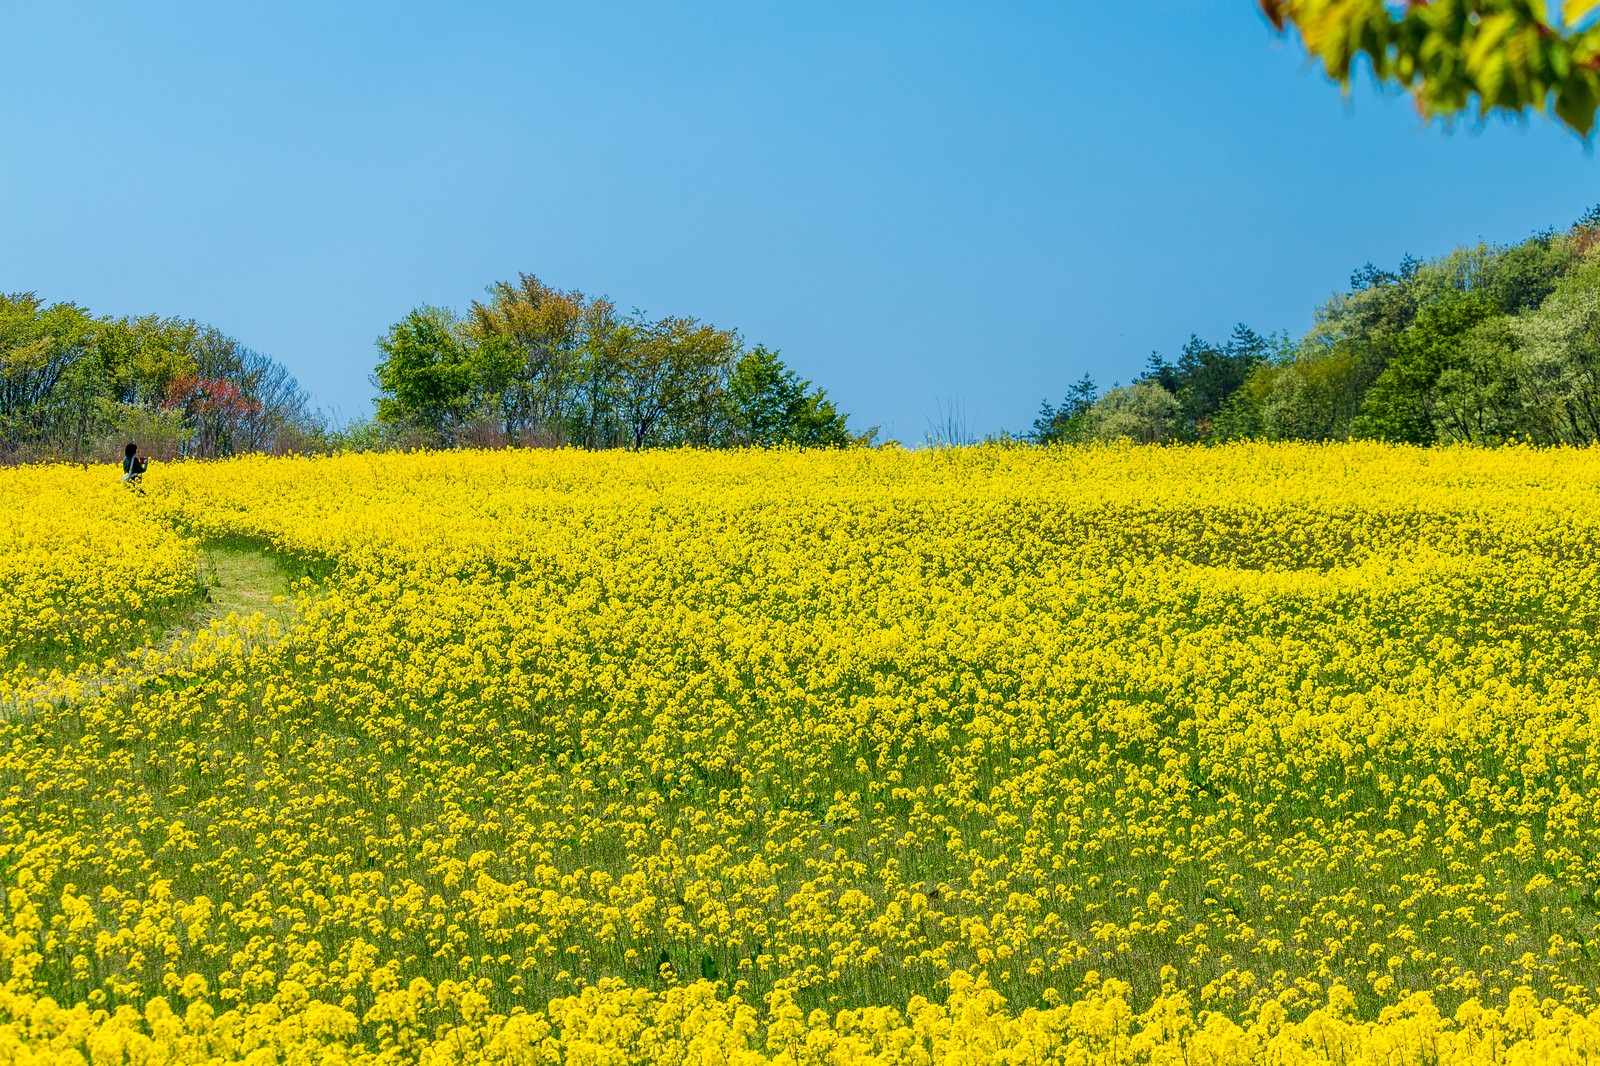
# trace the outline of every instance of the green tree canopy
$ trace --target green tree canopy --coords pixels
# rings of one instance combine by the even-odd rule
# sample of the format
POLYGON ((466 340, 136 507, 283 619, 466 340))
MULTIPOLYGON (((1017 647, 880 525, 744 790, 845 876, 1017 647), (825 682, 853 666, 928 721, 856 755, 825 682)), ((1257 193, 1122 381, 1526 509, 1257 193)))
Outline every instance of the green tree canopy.
POLYGON ((1296 341, 1280 333, 1264 337, 1241 325, 1222 345, 1192 337, 1173 361, 1156 354, 1135 384, 1154 387, 1137 394, 1121 388, 1096 399, 1091 388, 1077 390, 1058 408, 1046 403, 1031 436, 1039 442, 1121 436, 1144 441, 1241 439, 1327 440, 1366 437, 1421 445, 1452 442, 1495 444, 1515 439, 1534 443, 1583 445, 1600 441, 1600 212, 1597 208, 1563 231, 1545 230, 1512 245, 1468 244, 1427 261, 1407 256, 1392 270, 1367 264, 1352 272, 1347 290, 1333 294, 1316 313, 1312 328, 1296 341))
POLYGON ((55 457, 86 461, 95 456, 121 455, 122 442, 133 438, 151 454, 213 456, 251 450, 295 450, 321 438, 321 424, 309 409, 309 399, 283 366, 214 328, 191 320, 154 316, 99 318, 73 303, 46 304, 33 293, 0 294, 0 457, 10 460, 55 457))
POLYGON ((1422 445, 1434 442, 1437 395, 1441 375, 1464 369, 1465 336, 1495 313, 1494 305, 1479 292, 1457 290, 1424 306, 1400 337, 1393 356, 1366 392, 1361 412, 1352 425, 1353 435, 1422 445))
POLYGON ((1128 386, 1114 387, 1097 401, 1090 413, 1091 434, 1094 439, 1107 440, 1130 439, 1137 443, 1164 443, 1176 438, 1181 409, 1178 399, 1154 379, 1144 378, 1128 386))
POLYGON ((1365 60, 1381 81, 1400 86, 1412 96, 1423 115, 1447 117, 1462 114, 1524 113, 1530 109, 1551 114, 1585 137, 1592 131, 1600 98, 1600 30, 1593 17, 1600 0, 1566 0, 1556 16, 1545 0, 1410 0, 1401 4, 1384 0, 1259 0, 1262 10, 1279 30, 1294 29, 1331 77, 1347 87, 1359 60, 1365 60))
POLYGON ((1099 395, 1099 390, 1091 376, 1085 372, 1070 389, 1059 405, 1053 405, 1047 400, 1042 401, 1040 411, 1034 421, 1028 438, 1037 443, 1073 443, 1088 440, 1090 433, 1089 415, 1099 395))
POLYGON ((376 343, 385 356, 374 371, 374 381, 381 391, 377 406, 378 421, 436 434, 439 443, 453 443, 469 410, 474 382, 473 367, 469 365, 463 327, 456 315, 447 309, 424 305, 409 312, 404 319, 390 328, 376 343))
POLYGON ((465 319, 444 308, 417 307, 377 341, 384 358, 376 370, 378 432, 398 430, 441 444, 579 445, 585 448, 797 444, 817 447, 870 442, 876 430, 853 437, 833 403, 763 346, 747 349, 738 333, 686 315, 620 314, 611 300, 555 289, 528 273, 513 281, 489 285, 487 300, 474 302, 465 319))
POLYGON ((740 358, 729 375, 723 401, 726 439, 729 443, 762 446, 793 444, 808 446, 843 446, 852 442, 845 420, 821 389, 814 389, 781 362, 777 353, 758 345, 740 358))
POLYGON ((474 378, 486 405, 499 419, 508 438, 516 439, 550 423, 561 423, 570 415, 580 383, 585 303, 582 293, 557 291, 530 274, 520 274, 516 282, 497 282, 489 287, 489 301, 473 301, 466 322, 466 333, 474 343, 474 378))

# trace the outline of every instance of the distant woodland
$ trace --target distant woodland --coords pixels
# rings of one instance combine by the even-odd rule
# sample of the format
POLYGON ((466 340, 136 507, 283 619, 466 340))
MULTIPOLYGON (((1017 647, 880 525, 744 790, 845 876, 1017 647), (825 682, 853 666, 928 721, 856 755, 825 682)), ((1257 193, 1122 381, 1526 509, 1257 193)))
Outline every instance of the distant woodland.
MULTIPOLYGON (((208 324, 170 316, 98 317, 73 303, 46 304, 32 293, 0 294, 0 462, 115 459, 128 439, 154 456, 208 458, 255 451, 273 453, 458 446, 607 448, 864 445, 875 441, 876 429, 855 430, 822 389, 801 378, 773 351, 692 316, 622 313, 610 300, 556 289, 527 274, 492 285, 463 312, 432 306, 416 307, 378 337, 373 418, 333 427, 283 365, 208 324)), ((1425 445, 1459 442, 1585 445, 1600 439, 1600 215, 1600 208, 1566 229, 1544 231, 1511 245, 1474 244, 1426 261, 1408 257, 1389 270, 1366 264, 1316 312, 1313 327, 1301 338, 1239 326, 1221 341, 1194 336, 1171 357, 1157 352, 1131 383, 1103 390, 1086 374, 1042 406, 1025 439, 1042 444, 1127 439, 1142 443, 1370 439, 1425 445)), ((934 442, 960 443, 964 434, 934 429, 934 442)))
POLYGON ((1242 325, 1220 343, 1193 336, 1173 358, 1155 354, 1134 381, 1102 392, 1087 376, 1078 380, 1059 403, 1045 401, 1029 435, 1041 443, 1127 438, 1148 443, 1239 439, 1308 440, 1373 439, 1422 445, 1460 441, 1492 445, 1516 440, 1542 444, 1584 445, 1600 439, 1600 213, 1599 208, 1567 230, 1541 232, 1513 245, 1475 244, 1426 261, 1408 257, 1390 271, 1369 264, 1353 272, 1348 289, 1325 302, 1305 336, 1263 335, 1242 325))
POLYGON ((45 304, 32 293, 0 294, 0 462, 60 458, 84 461, 120 457, 124 440, 136 440, 151 455, 213 457, 248 451, 286 452, 307 450, 320 444, 325 430, 307 395, 284 366, 213 327, 191 320, 156 316, 101 318, 72 303, 45 304))
POLYGON ((592 449, 676 446, 844 446, 872 442, 876 430, 854 431, 822 390, 796 375, 775 352, 692 317, 621 314, 610 301, 552 289, 530 275, 495 284, 463 314, 433 306, 417 307, 379 336, 374 418, 332 426, 284 366, 209 325, 177 317, 98 317, 74 303, 46 304, 33 293, 0 294, 0 463, 61 459, 84 462, 120 458, 126 440, 157 458, 213 458, 248 452, 282 453, 432 447, 572 446, 592 449))
POLYGON ((775 353, 761 346, 747 347, 739 334, 687 316, 649 317, 638 311, 623 315, 610 300, 555 289, 524 273, 514 282, 497 282, 462 315, 439 307, 417 307, 378 340, 382 358, 373 377, 380 391, 372 432, 379 437, 429 444, 577 446, 590 449, 694 446, 707 447, 792 445, 830 448, 873 441, 876 430, 854 433, 824 391, 799 378, 775 353))

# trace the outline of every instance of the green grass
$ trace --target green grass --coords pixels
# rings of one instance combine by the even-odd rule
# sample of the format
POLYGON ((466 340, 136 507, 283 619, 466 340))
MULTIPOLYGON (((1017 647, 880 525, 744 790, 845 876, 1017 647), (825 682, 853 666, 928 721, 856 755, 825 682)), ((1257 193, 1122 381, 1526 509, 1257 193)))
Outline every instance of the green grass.
POLYGON ((182 639, 208 624, 232 614, 248 615, 259 612, 271 620, 286 624, 293 620, 296 608, 292 593, 293 577, 286 562, 275 554, 254 545, 211 541, 201 547, 200 581, 203 592, 202 601, 180 625, 163 634, 163 641, 172 636, 182 639))
MULTIPOLYGON (((194 592, 180 600, 153 605, 133 619, 133 637, 113 650, 113 655, 126 662, 137 651, 148 649, 169 653, 179 652, 204 630, 226 624, 229 618, 247 619, 259 614, 285 631, 297 616, 294 585, 299 578, 320 579, 328 570, 278 553, 255 541, 233 538, 200 543, 194 592)), ((22 660, 31 667, 32 687, 25 685, 8 699, 0 701, 0 718, 12 717, 16 710, 43 699, 59 703, 64 699, 59 684, 48 679, 54 672, 70 676, 85 694, 91 694, 119 680, 138 679, 142 671, 123 668, 95 672, 98 665, 81 661, 59 648, 25 649, 22 660)))

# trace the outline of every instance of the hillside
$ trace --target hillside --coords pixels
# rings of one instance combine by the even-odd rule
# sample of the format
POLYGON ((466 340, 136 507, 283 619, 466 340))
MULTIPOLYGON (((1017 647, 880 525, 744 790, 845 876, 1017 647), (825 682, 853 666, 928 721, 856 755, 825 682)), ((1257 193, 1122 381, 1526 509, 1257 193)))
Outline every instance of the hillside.
POLYGON ((1138 442, 1369 439, 1412 444, 1524 442, 1581 445, 1600 440, 1600 212, 1594 212, 1567 230, 1547 230, 1513 245, 1474 244, 1427 261, 1408 257, 1392 270, 1366 265, 1353 273, 1348 290, 1335 294, 1316 311, 1314 326, 1303 336, 1262 335, 1242 324, 1222 343, 1192 337, 1174 358, 1153 354, 1146 369, 1129 384, 1100 393, 1086 377, 1058 404, 1044 404, 1032 437, 1044 442, 1128 437, 1138 442))
POLYGON ((136 497, 101 472, 55 467, 0 471, 0 517, 15 544, 0 591, 0 697, 39 691, 42 648, 58 686, 0 721, 0 853, 9 892, 0 923, 0 1045, 158 1063, 276 1051, 375 1062, 730 1061, 1090 1061, 1251 1061, 1270 1053, 1300 1061, 1542 1061, 1600 1050, 1600 833, 1595 616, 1600 469, 1585 451, 1252 444, 1217 447, 624 453, 462 451, 389 458, 253 459, 162 467, 136 497), (101 677, 171 628, 152 620, 193 602, 215 543, 252 544, 300 574, 295 610, 198 631, 190 647, 72 696, 61 679, 101 677), (144 546, 138 568, 81 548, 117 532, 144 546), (49 514, 76 515, 78 543, 52 533, 49 514))

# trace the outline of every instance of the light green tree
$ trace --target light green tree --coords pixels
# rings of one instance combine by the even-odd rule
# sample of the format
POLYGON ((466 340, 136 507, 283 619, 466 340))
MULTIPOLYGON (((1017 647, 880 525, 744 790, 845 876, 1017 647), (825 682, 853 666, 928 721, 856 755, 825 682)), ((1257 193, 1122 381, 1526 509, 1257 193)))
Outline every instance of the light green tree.
POLYGON ((1129 439, 1138 443, 1161 443, 1174 437, 1181 408, 1178 400, 1172 393, 1153 380, 1142 380, 1131 385, 1113 388, 1097 400, 1090 412, 1091 435, 1094 439, 1106 441, 1129 439))
POLYGON ((613 392, 632 447, 637 451, 649 443, 710 445, 714 431, 717 403, 721 387, 742 345, 737 333, 717 328, 688 316, 668 316, 653 322, 638 314, 622 335, 626 342, 618 346, 613 392))
POLYGON ((1586 444, 1600 439, 1600 260, 1593 260, 1567 278, 1536 312, 1511 321, 1511 331, 1521 351, 1519 378, 1524 392, 1524 421, 1531 435, 1553 443, 1586 444))
POLYGON ((489 287, 489 301, 474 301, 466 320, 467 335, 473 345, 476 385, 485 408, 497 415, 509 440, 520 440, 530 433, 541 433, 547 439, 564 440, 580 384, 586 303, 582 293, 558 291, 530 274, 520 274, 516 282, 497 282, 489 287))
POLYGON ((427 306, 414 309, 376 342, 384 357, 374 371, 374 382, 381 391, 377 404, 377 421, 394 427, 420 430, 432 435, 441 443, 452 443, 471 410, 474 384, 474 375, 461 322, 449 309, 427 306))
POLYGON ((0 445, 11 451, 22 446, 66 448, 77 459, 96 424, 102 400, 109 390, 93 344, 98 324, 86 311, 71 303, 44 304, 34 293, 0 294, 0 445))
POLYGON ((1510 317, 1495 316, 1476 325, 1459 338, 1456 353, 1435 382, 1432 412, 1435 439, 1442 442, 1462 441, 1483 444, 1503 443, 1517 434, 1524 421, 1524 365, 1510 317))
POLYGON ((1592 131, 1600 98, 1600 29, 1593 18, 1600 0, 1566 0, 1556 18, 1545 0, 1437 0, 1394 3, 1383 0, 1258 0, 1263 11, 1280 30, 1293 29, 1334 79, 1347 87, 1358 60, 1365 59, 1379 80, 1400 86, 1412 96, 1423 115, 1447 117, 1464 114, 1547 112, 1585 137, 1592 131))
POLYGON ((853 439, 844 419, 821 389, 816 389, 783 364, 777 353, 759 345, 743 354, 729 373, 723 397, 723 438, 730 444, 764 446, 787 444, 836 447, 849 444, 853 439))

